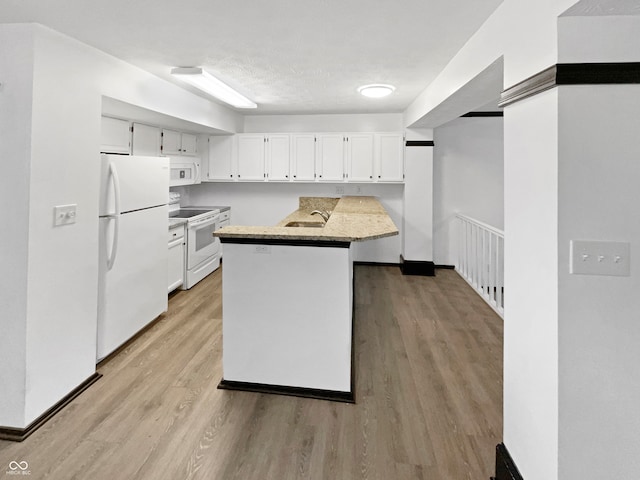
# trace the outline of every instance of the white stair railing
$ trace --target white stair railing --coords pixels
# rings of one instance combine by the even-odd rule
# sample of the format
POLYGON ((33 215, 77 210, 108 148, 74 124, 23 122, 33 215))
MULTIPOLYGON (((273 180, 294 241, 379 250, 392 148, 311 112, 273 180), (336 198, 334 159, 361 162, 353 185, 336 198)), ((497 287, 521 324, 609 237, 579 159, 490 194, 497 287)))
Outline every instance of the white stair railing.
POLYGON ((456 270, 499 315, 504 319, 504 232, 484 223, 457 213, 459 245, 456 270))

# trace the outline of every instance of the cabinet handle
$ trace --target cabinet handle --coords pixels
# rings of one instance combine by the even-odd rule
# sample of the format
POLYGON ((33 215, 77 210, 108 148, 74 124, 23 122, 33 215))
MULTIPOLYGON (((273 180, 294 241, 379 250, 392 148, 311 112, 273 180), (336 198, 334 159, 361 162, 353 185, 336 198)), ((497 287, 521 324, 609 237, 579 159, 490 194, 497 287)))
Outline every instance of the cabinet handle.
POLYGON ((378 175, 379 180, 381 177, 381 175, 378 175))
POLYGON ((285 178, 289 178, 289 176, 287 175, 285 175, 285 178))
POLYGON ((230 178, 233 178, 233 174, 230 174, 230 178))
POLYGON ((368 177, 371 179, 374 177, 372 176, 368 177))

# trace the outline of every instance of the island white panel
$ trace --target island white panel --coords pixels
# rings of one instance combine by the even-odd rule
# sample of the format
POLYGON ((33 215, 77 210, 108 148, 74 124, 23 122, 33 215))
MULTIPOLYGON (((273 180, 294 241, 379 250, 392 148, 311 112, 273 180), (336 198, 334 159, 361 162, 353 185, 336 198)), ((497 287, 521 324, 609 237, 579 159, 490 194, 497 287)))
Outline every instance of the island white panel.
POLYGON ((223 362, 224 380, 349 392, 351 387, 352 295, 352 264, 350 248, 240 244, 226 243, 223 270, 223 362))

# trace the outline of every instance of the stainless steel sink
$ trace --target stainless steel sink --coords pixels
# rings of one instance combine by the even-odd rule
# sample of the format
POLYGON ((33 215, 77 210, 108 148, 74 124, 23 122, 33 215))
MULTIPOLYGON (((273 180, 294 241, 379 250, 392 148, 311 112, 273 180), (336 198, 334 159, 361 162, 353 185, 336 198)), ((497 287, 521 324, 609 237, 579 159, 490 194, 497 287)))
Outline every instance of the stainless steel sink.
POLYGON ((285 227, 306 227, 317 228, 321 228, 325 226, 325 222, 312 222, 298 221, 294 221, 286 224, 285 227))

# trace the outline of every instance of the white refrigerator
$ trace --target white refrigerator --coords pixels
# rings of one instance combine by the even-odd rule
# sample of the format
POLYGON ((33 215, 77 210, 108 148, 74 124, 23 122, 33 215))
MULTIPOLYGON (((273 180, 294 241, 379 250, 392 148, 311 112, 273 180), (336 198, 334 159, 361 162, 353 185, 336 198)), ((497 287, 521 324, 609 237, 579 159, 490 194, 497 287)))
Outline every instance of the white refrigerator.
POLYGON ((101 360, 120 346, 167 309, 168 302, 166 281, 168 264, 167 234, 168 220, 169 158, 116 155, 101 155, 101 174, 99 224, 99 281, 97 327, 97 361, 101 360))

